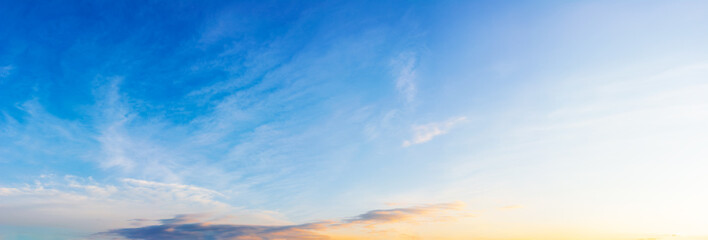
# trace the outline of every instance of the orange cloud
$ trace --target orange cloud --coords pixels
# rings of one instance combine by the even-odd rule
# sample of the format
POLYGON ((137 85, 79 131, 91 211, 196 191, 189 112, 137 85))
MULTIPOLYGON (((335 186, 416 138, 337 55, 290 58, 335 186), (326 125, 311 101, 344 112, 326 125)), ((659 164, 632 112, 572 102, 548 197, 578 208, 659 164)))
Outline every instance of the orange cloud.
POLYGON ((419 206, 415 207, 380 210, 373 210, 344 221, 344 224, 363 224, 368 225, 400 222, 407 221, 411 221, 428 218, 436 218, 434 219, 455 217, 451 215, 445 215, 446 212, 457 212, 464 209, 465 204, 461 202, 456 202, 454 203, 449 203, 419 206))

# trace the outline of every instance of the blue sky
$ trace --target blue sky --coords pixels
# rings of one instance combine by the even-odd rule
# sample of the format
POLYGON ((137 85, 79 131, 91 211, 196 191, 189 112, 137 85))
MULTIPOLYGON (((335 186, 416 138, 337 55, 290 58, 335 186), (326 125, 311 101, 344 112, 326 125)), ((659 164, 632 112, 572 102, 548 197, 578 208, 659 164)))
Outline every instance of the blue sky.
MULTIPOLYGON (((632 239, 682 234, 691 237, 708 236, 696 216, 707 213, 704 170, 707 112, 708 42, 708 4, 698 1, 547 1, 527 2, 463 1, 67 1, 0 1, 0 196, 0 239, 81 239, 96 233, 113 233, 128 239, 159 239, 170 227, 225 236, 248 233, 267 238, 293 231, 335 232, 340 235, 357 235, 342 229, 355 225, 386 225, 440 213, 458 219, 458 223, 419 231, 396 225, 398 235, 376 235, 386 231, 364 232, 365 239, 393 239, 408 236, 442 239, 441 231, 449 239, 509 239, 589 236, 598 233, 632 239), (224 228, 188 225, 201 221, 223 224, 224 228)), ((299 239, 311 235, 279 235, 299 239)))

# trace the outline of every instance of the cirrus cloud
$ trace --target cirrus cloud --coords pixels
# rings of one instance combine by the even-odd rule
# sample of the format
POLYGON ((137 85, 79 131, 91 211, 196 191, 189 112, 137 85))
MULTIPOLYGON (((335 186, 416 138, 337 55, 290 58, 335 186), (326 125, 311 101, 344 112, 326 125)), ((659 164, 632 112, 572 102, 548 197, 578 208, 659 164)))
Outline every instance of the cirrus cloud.
POLYGON ((25 184, 20 186, 0 187, 0 221, 0 225, 23 225, 68 228, 79 228, 83 230, 93 232, 105 229, 138 224, 142 225, 151 221, 136 221, 136 219, 152 219, 170 216, 175 212, 217 212, 226 214, 234 213, 253 222, 266 223, 284 223, 266 213, 239 209, 222 201, 227 197, 217 191, 191 185, 157 182, 135 179, 122 179, 113 184, 100 184, 89 178, 66 176, 62 178, 51 176, 42 176, 32 184, 25 184))
POLYGON ((426 124, 418 125, 414 125, 412 128, 414 133, 412 138, 403 142, 403 147, 407 147, 412 145, 424 143, 429 141, 433 139, 434 137, 448 133, 453 127, 461 123, 467 119, 466 117, 455 117, 442 122, 435 122, 426 124))

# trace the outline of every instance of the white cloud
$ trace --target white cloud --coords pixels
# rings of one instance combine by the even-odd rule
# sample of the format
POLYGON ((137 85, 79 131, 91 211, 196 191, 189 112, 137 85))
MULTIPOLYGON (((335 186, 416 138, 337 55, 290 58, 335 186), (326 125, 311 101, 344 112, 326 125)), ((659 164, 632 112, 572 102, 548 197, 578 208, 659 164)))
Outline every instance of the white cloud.
POLYGON ((0 225, 22 225, 82 229, 86 231, 99 231, 111 228, 132 226, 137 223, 131 219, 149 219, 156 220, 170 217, 176 212, 194 213, 205 212, 217 213, 222 215, 239 214, 233 221, 254 220, 263 224, 280 224, 285 223, 264 212, 238 209, 219 200, 223 195, 216 191, 191 185, 157 182, 135 179, 124 179, 114 185, 96 183, 93 179, 67 176, 62 179, 47 177, 41 178, 34 183, 16 187, 0 187, 0 213, 0 225))
POLYGON ((85 153, 78 150, 77 149, 87 146, 91 146, 93 143, 81 137, 88 132, 76 122, 58 118, 50 114, 35 99, 24 102, 16 104, 16 108, 26 114, 20 118, 14 117, 6 112, 0 113, 0 156, 0 162, 5 161, 41 161, 46 156, 50 155, 54 158, 75 159, 81 159, 85 153), (29 152, 34 154, 25 154, 29 152))
POLYGON ((413 127, 414 135, 412 139, 407 140, 403 142, 403 146, 407 147, 411 145, 423 143, 427 142, 433 139, 434 137, 445 134, 451 130, 454 126, 466 120, 466 117, 457 117, 441 122, 437 122, 420 125, 414 125, 413 127))
POLYGON ((411 102, 414 100, 417 93, 417 87, 415 82, 417 74, 415 68, 417 59, 413 53, 402 53, 395 59, 394 59, 392 64, 394 71, 397 76, 396 81, 396 88, 398 92, 402 95, 407 102, 411 102))
POLYGON ((227 207, 227 205, 218 201, 214 200, 215 197, 224 196, 224 195, 216 191, 195 186, 172 183, 165 183, 134 179, 127 178, 122 181, 127 184, 127 185, 130 190, 134 190, 140 194, 147 198, 152 198, 155 200, 171 199, 176 200, 185 200, 206 205, 227 207))
POLYGON ((130 156, 129 152, 134 152, 138 148, 131 146, 134 141, 126 133, 125 127, 132 119, 129 108, 120 94, 119 86, 122 81, 121 77, 113 77, 111 78, 101 79, 109 82, 94 94, 99 98, 99 102, 96 107, 99 111, 98 119, 100 126, 100 135, 96 138, 101 145, 103 153, 103 159, 100 166, 107 167, 120 167, 128 170, 133 168, 135 164, 135 160, 130 156), (131 149, 134 151, 127 151, 131 149))
POLYGON ((98 133, 90 136, 100 144, 100 152, 94 158, 104 169, 115 168, 125 173, 136 174, 141 177, 146 177, 153 180, 172 181, 181 181, 182 176, 175 171, 181 167, 180 163, 187 155, 173 146, 168 146, 161 141, 161 136, 172 133, 170 130, 177 131, 158 119, 143 118, 139 117, 132 99, 121 93, 120 85, 123 80, 122 77, 99 78, 99 79, 108 82, 94 92, 98 103, 94 106, 97 114, 93 116, 98 133))

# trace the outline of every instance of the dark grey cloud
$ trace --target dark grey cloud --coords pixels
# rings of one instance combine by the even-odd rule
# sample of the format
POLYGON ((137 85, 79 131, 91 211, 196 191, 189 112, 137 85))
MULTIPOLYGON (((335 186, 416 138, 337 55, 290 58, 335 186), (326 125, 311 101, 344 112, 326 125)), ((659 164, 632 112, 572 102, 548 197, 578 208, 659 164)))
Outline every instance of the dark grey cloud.
POLYGON ((200 223, 174 224, 165 224, 135 228, 130 228, 113 230, 103 233, 97 234, 98 237, 110 237, 114 236, 129 239, 156 240, 172 239, 175 240, 220 240, 224 239, 233 240, 265 240, 286 239, 319 240, 329 239, 327 236, 316 233, 315 230, 322 226, 318 224, 290 225, 284 226, 237 225, 200 223))

